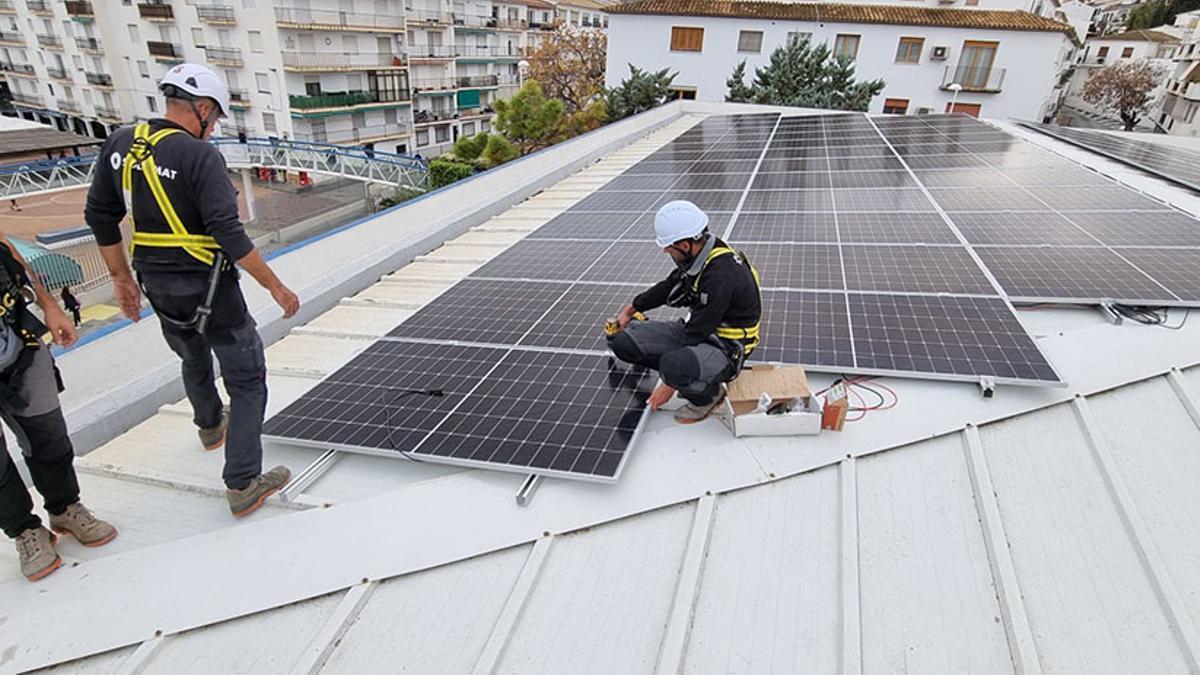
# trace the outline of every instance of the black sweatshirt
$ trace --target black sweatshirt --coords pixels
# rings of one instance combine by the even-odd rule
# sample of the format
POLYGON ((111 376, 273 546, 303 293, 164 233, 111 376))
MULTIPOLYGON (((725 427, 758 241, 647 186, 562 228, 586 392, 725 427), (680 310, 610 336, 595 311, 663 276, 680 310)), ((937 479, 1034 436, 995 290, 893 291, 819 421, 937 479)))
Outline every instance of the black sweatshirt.
MULTIPOLYGON (((197 139, 186 131, 163 138, 155 148, 154 157, 164 189, 184 226, 193 234, 206 234, 215 238, 231 261, 237 261, 253 250, 253 244, 246 234, 238 214, 237 193, 230 180, 224 158, 218 149, 209 142, 197 139)), ((85 207, 85 219, 100 246, 120 244, 122 236, 119 226, 126 213, 121 187, 121 163, 133 142, 133 127, 123 127, 112 134, 101 148, 85 207)), ((135 248, 133 267, 141 271, 182 271, 207 270, 207 266, 181 249, 142 247, 135 248)), ((170 229, 147 183, 135 168, 133 182, 135 211, 134 218, 140 231, 168 233, 170 229)), ((165 119, 150 120, 151 133, 167 127, 183 128, 165 119)))
MULTIPOLYGON (((709 339, 721 324, 734 327, 751 327, 760 321, 761 305, 758 286, 749 267, 736 256, 726 254, 713 259, 701 274, 699 287, 700 301, 690 309, 690 317, 683 328, 689 344, 699 344, 709 339)), ((682 275, 677 271, 634 298, 632 304, 635 310, 644 312, 665 305, 671 290, 682 275)), ((717 238, 714 247, 727 247, 726 243, 717 238)))

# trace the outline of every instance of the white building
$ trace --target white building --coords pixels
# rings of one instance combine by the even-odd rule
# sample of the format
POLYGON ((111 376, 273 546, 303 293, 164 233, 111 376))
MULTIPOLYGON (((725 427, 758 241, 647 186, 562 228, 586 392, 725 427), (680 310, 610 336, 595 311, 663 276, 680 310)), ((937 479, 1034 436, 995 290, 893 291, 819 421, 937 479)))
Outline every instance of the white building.
POLYGON ((1196 115, 1200 107, 1200 10, 1175 16, 1174 26, 1183 33, 1183 38, 1174 51, 1172 68, 1163 98, 1163 107, 1158 119, 1158 126, 1171 135, 1200 136, 1200 118, 1196 115))
POLYGON ((794 35, 830 44, 835 53, 854 56, 857 80, 884 79, 887 87, 871 103, 870 112, 918 113, 953 109, 973 115, 1041 119, 1056 105, 1057 66, 1073 50, 1071 26, 1027 12, 871 4, 829 6, 820 4, 694 0, 640 0, 611 8, 607 72, 608 86, 617 86, 632 64, 644 69, 669 68, 676 73, 675 86, 680 98, 724 101, 727 79, 739 61, 747 61, 747 83, 756 68, 768 62, 772 51, 794 35), (952 84, 962 85, 956 101, 952 84))
MULTIPOLYGON (((1099 107, 1084 100, 1082 95, 1085 84, 1095 73, 1112 64, 1145 60, 1165 74, 1163 81, 1151 94, 1151 101, 1147 108, 1150 112, 1159 110, 1167 83, 1166 75, 1173 66, 1171 58, 1180 40, 1173 32, 1165 29, 1137 30, 1091 38, 1086 42, 1079 61, 1071 77, 1064 101, 1065 106, 1093 115, 1119 122, 1119 116, 1113 111, 1099 107)), ((1142 122, 1148 128, 1154 124, 1154 114, 1150 113, 1142 122)))
POLYGON ((1146 4, 1146 0, 1104 0, 1098 2, 1092 29, 1093 35, 1106 35, 1124 31, 1130 14, 1134 9, 1141 5, 1146 4))
MULTIPOLYGON (((223 132, 352 145, 372 144, 384 151, 437 155, 459 137, 490 129, 494 100, 514 92, 521 79, 518 64, 532 42, 528 35, 550 32, 559 24, 559 7, 536 0, 206 0, 86 1, 0 0, 0 69, 4 70, 21 116, 101 138, 116 125, 162 114, 156 85, 166 69, 182 61, 205 63, 225 75, 233 95, 234 115, 222 126, 223 132)), ((562 6, 563 22, 602 27, 606 21, 593 0, 573 0, 562 6)))

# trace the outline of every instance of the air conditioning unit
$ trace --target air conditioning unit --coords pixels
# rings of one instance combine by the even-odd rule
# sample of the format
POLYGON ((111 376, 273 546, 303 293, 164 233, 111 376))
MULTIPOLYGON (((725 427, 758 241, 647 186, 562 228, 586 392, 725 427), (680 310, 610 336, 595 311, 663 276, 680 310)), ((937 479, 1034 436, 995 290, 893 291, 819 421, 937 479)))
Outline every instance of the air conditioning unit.
POLYGON ((929 107, 919 107, 916 112, 916 114, 921 115, 925 115, 932 114, 933 109, 929 107))
POLYGON ((933 60, 947 60, 949 48, 945 46, 936 46, 931 49, 930 58, 933 60))

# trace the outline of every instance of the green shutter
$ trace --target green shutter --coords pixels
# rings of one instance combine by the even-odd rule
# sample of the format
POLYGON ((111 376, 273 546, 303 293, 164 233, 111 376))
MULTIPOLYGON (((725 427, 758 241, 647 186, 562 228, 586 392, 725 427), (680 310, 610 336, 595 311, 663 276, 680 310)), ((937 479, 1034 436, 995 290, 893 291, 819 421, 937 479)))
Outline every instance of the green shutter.
POLYGON ((480 106, 480 90, 460 90, 457 95, 457 104, 459 109, 475 108, 480 106))

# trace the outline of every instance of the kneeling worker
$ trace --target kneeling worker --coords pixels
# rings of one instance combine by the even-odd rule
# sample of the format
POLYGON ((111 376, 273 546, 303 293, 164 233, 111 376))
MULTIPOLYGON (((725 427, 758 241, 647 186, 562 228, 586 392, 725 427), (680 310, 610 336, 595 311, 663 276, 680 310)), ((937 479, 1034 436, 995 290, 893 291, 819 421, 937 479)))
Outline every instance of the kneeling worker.
POLYGON ((737 376, 745 358, 758 344, 761 303, 758 274, 745 257, 707 230, 709 217, 690 201, 673 201, 660 208, 655 219, 656 241, 678 266, 668 277, 634 298, 632 302, 621 310, 616 319, 621 330, 607 338, 610 351, 623 361, 658 370, 663 382, 652 394, 648 403, 654 411, 677 392, 690 403, 675 413, 676 422, 687 424, 704 420, 723 399, 722 384, 737 376), (634 321, 635 315, 664 305, 690 309, 687 321, 634 321))
POLYGON ((225 445, 224 478, 230 511, 238 518, 250 514, 290 480, 290 471, 281 465, 263 473, 261 433, 267 394, 264 348, 241 291, 234 262, 269 292, 287 319, 299 311, 299 298, 275 275, 247 235, 239 219, 237 198, 220 151, 207 141, 219 117, 229 115, 230 92, 224 81, 207 67, 183 63, 170 69, 159 84, 166 101, 166 117, 114 131, 101 149, 84 213, 113 279, 115 296, 128 319, 138 322, 143 289, 157 314, 166 343, 181 358, 183 383, 203 447, 210 451, 225 445), (128 212, 131 222, 135 278, 126 259, 119 223, 128 212), (230 401, 229 410, 223 409, 214 381, 213 354, 217 357, 230 401))

